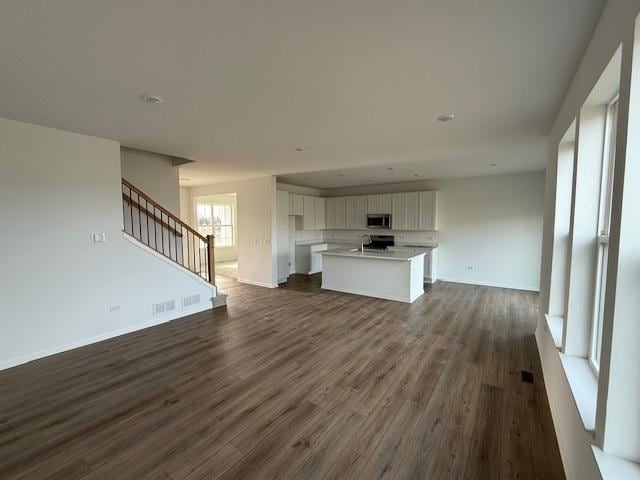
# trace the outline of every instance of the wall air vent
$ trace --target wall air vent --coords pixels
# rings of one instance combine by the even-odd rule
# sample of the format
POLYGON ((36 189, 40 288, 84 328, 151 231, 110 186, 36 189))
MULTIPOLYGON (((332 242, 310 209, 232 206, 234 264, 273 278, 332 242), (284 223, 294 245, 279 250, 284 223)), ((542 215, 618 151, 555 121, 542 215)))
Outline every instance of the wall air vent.
POLYGON ((162 302, 156 303, 152 305, 153 309, 153 316, 161 315, 168 312, 172 311, 176 309, 176 303, 174 299, 173 299, 162 302))
POLYGON ((182 307, 185 308, 194 305, 199 304, 201 300, 200 298, 200 294, 193 294, 195 295, 186 296, 182 297, 182 307))

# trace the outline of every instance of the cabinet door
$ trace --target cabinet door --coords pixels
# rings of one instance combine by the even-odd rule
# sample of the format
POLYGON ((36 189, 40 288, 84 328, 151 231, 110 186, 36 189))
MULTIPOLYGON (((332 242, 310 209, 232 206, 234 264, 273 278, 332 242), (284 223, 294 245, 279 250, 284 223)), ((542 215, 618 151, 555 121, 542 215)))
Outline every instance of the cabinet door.
POLYGON ((308 196, 303 196, 303 230, 315 230, 315 206, 314 197, 308 196))
POLYGON ((402 230, 406 229, 406 222, 405 218, 406 208, 406 194, 402 193, 392 194, 392 230, 402 230))
POLYGON ((436 230, 436 208, 437 192, 433 191, 427 191, 425 192, 420 192, 420 205, 419 228, 421 230, 436 230))
POLYGON ((293 195, 292 193, 288 193, 288 215, 294 215, 293 210, 293 195))
POLYGON ((326 198, 326 229, 333 229, 337 228, 336 223, 337 202, 337 198, 326 198))
POLYGON ((392 194, 378 194, 376 195, 369 195, 367 199, 367 213, 372 214, 392 214, 392 194))
POLYGON ((380 199, 381 195, 369 195, 367 199, 368 204, 367 209, 368 214, 378 214, 383 213, 381 210, 380 199))
POLYGON ((367 196, 357 196, 356 199, 355 229, 367 229, 367 217, 368 201, 367 196))
POLYGON ((346 229, 346 197, 339 197, 334 199, 335 201, 335 227, 333 228, 340 229, 346 229))
POLYGON ((326 211, 325 204, 325 198, 317 197, 314 198, 315 214, 315 230, 321 230, 326 228, 325 209, 326 211))
POLYGON ((358 227, 356 225, 357 221, 357 197, 351 196, 346 198, 346 229, 354 229, 358 227))
POLYGON ((406 203, 405 218, 405 230, 418 230, 419 216, 419 192, 411 192, 406 194, 405 199, 406 203))
POLYGON ((291 194, 292 200, 291 199, 292 205, 292 215, 303 215, 304 205, 303 206, 304 201, 303 196, 298 194, 291 194))

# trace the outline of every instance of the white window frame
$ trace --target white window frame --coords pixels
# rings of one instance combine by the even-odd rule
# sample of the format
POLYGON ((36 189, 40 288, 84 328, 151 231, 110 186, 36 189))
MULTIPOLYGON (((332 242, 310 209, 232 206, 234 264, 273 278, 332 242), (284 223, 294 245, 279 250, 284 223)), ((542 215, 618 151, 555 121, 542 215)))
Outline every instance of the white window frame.
POLYGON ((215 240, 214 240, 216 248, 232 248, 236 247, 235 209, 235 205, 224 203, 198 203, 196 206, 196 222, 199 233, 205 235, 214 233, 216 227, 227 227, 231 229, 231 244, 219 245, 219 236, 216 236, 215 240), (214 212, 213 214, 214 207, 230 208, 230 215, 231 223, 227 224, 216 224, 214 220, 214 212), (207 207, 209 210, 209 216, 212 220, 211 225, 200 225, 200 216, 198 210, 202 207, 207 207))
POLYGON ((603 153, 603 164, 599 208, 599 214, 598 231, 596 237, 597 247, 595 288, 593 302, 593 312, 591 324, 589 360, 591 366, 597 374, 599 373, 602 342, 602 334, 606 285, 607 265, 609 249, 609 239, 611 216, 611 206, 613 190, 613 175, 614 171, 618 108, 618 94, 607 106, 606 118, 605 139, 603 153))

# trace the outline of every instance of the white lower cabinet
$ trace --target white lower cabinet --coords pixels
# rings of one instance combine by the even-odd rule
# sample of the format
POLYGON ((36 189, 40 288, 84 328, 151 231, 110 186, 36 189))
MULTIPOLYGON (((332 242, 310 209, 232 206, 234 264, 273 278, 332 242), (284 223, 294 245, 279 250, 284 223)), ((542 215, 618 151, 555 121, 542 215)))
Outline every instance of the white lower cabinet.
POLYGON ((437 279, 437 249, 435 248, 414 247, 408 246, 397 246, 388 248, 391 250, 403 250, 410 251, 414 253, 425 253, 424 260, 424 277, 425 283, 434 283, 437 279))

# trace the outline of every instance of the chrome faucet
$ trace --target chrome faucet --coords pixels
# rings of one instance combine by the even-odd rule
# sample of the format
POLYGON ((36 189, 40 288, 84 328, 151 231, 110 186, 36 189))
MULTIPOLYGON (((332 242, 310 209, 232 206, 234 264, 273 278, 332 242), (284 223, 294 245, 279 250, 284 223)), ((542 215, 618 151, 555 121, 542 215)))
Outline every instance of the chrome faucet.
POLYGON ((371 243, 371 238, 369 234, 363 234, 361 237, 361 246, 360 250, 363 255, 364 251, 365 238, 368 239, 368 243, 371 243))

